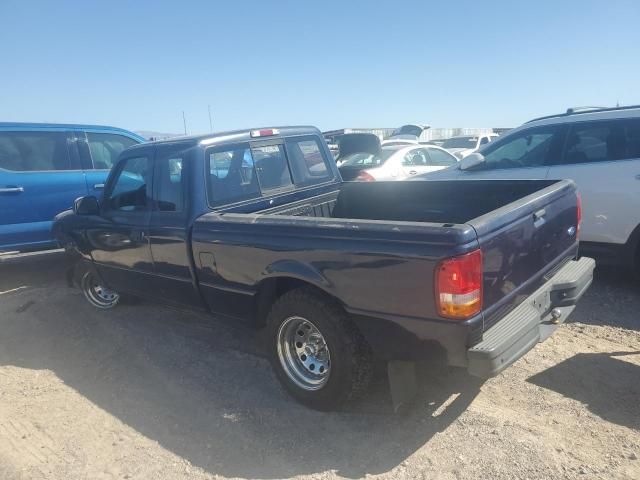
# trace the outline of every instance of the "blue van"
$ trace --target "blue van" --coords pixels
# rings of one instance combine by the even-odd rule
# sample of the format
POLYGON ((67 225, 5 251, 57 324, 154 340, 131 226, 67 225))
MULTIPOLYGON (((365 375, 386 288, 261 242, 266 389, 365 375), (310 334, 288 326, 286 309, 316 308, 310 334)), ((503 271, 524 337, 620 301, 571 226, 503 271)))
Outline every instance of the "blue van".
POLYGON ((74 200, 79 197, 89 195, 99 196, 109 172, 121 151, 130 146, 143 142, 144 138, 126 130, 110 127, 84 125, 5 123, 0 122, 0 252, 37 250, 55 247, 56 243, 51 234, 52 219, 57 213, 72 207, 74 200))

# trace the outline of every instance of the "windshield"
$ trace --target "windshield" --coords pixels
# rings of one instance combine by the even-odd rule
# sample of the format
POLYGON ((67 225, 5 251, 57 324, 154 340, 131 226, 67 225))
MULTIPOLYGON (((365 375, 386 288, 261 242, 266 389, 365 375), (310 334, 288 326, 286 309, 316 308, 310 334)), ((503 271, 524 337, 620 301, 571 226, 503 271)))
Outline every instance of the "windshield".
POLYGON ((442 148, 475 148, 477 144, 478 137, 470 136, 465 136, 463 137, 454 137, 447 140, 442 144, 442 148))
POLYGON ((375 155, 368 153, 356 153, 346 156, 343 161, 342 166, 361 167, 371 168, 383 165, 394 153, 398 151, 398 148, 382 148, 380 155, 375 155))

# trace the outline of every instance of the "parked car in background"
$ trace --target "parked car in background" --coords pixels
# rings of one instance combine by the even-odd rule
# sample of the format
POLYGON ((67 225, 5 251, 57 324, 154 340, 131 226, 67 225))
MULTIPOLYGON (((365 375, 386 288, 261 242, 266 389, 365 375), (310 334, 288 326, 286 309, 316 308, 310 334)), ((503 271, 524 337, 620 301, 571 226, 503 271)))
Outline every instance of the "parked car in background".
POLYGON ((75 199, 82 196, 100 194, 108 174, 118 156, 125 148, 144 141, 140 136, 128 131, 111 127, 83 125, 0 123, 0 252, 33 250, 50 248, 56 245, 51 232, 52 221, 56 214, 71 207, 75 199))
POLYGON ((345 137, 341 143, 341 154, 338 160, 339 170, 344 180, 369 181, 392 180, 403 180, 413 176, 439 170, 457 164, 457 159, 444 149, 435 146, 415 144, 381 144, 377 136, 370 134, 352 134, 357 136, 345 137))
MULTIPOLYGON (((70 276, 78 281, 87 300, 95 307, 105 310, 115 307, 124 293, 166 304, 203 311, 235 323, 264 329, 265 350, 283 387, 305 405, 325 411, 366 393, 377 361, 389 362, 390 385, 396 385, 416 373, 412 362, 436 359, 480 377, 495 376, 548 336, 565 320, 591 282, 594 262, 586 257, 576 261, 579 214, 575 185, 570 181, 402 182, 343 182, 319 130, 309 127, 285 127, 223 133, 134 146, 123 152, 109 177, 102 199, 89 195, 74 202, 74 209, 58 215, 53 229, 75 264, 70 276)), ((393 399, 410 388, 392 388, 393 399)))
POLYGON ((490 134, 486 135, 466 136, 458 136, 447 139, 442 143, 442 147, 446 149, 453 154, 459 159, 461 159, 474 152, 496 139, 499 136, 496 134, 490 134))
POLYGON ((419 139, 423 131, 428 130, 431 126, 423 124, 406 124, 394 130, 392 134, 381 142, 382 146, 399 145, 411 145, 420 144, 419 139))
POLYGON ((426 179, 440 180, 459 179, 571 179, 575 181, 582 198, 581 252, 596 257, 599 262, 634 268, 640 273, 640 106, 592 109, 570 109, 567 113, 535 119, 507 133, 477 153, 468 156, 461 161, 458 167, 427 175, 426 179))

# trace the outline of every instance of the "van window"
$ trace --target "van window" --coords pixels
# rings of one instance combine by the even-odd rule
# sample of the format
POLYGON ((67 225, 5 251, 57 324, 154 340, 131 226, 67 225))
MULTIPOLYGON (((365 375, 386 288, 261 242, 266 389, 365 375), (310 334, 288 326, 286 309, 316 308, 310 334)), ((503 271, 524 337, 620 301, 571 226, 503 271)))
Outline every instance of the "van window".
POLYGON ((640 158, 640 119, 621 119, 615 120, 588 122, 573 125, 568 135, 562 163, 567 164, 574 164, 622 160, 640 158))
POLYGON ((138 143, 138 142, 128 137, 121 135, 105 133, 98 133, 86 132, 87 138, 94 169, 111 169, 119 155, 123 150, 138 143))
POLYGON ((30 131, 20 132, 6 131, 0 133, 0 168, 13 171, 45 171, 68 170, 73 169, 70 163, 67 145, 67 136, 66 132, 30 131))
POLYGON ((251 151, 255 164, 255 168, 261 190, 279 189, 288 187, 293 185, 292 179, 284 149, 282 144, 252 147, 251 151))
POLYGON ((222 205, 257 197, 261 194, 257 179, 252 152, 247 143, 230 147, 220 147, 209 149, 206 154, 207 161, 209 201, 211 205, 222 205))
POLYGON ((319 183, 326 181, 332 178, 332 174, 320 144, 316 137, 304 137, 290 138, 286 140, 286 147, 293 179, 296 185, 305 185, 319 183))

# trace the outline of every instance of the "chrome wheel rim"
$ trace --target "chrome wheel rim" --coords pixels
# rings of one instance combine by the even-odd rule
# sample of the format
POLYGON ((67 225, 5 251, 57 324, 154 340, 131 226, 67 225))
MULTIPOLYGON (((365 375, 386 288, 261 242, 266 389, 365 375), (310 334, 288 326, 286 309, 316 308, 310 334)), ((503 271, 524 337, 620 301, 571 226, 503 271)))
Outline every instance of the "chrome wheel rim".
POLYGON ((285 373, 296 385, 305 390, 312 391, 322 388, 328 380, 331 368, 330 352, 323 336, 315 325, 307 319, 297 316, 287 318, 280 326, 277 335, 277 343, 278 357, 285 373))
POLYGON ((89 300, 99 306, 109 306, 115 303, 119 300, 119 294, 99 284, 93 276, 87 272, 84 279, 84 290, 89 300))

